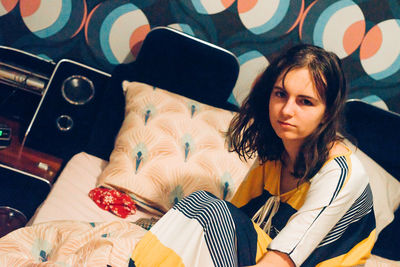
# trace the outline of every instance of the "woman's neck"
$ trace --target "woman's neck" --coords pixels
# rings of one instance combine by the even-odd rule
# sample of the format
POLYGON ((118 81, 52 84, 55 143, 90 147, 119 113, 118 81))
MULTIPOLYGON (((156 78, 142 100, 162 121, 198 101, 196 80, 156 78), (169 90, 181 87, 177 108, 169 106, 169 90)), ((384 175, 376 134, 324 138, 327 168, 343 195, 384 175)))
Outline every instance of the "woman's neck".
POLYGON ((285 155, 284 155, 286 159, 285 158, 285 163, 293 166, 297 158, 297 156, 299 152, 301 144, 298 143, 300 142, 284 142, 283 144, 285 149, 284 154, 287 154, 285 155))

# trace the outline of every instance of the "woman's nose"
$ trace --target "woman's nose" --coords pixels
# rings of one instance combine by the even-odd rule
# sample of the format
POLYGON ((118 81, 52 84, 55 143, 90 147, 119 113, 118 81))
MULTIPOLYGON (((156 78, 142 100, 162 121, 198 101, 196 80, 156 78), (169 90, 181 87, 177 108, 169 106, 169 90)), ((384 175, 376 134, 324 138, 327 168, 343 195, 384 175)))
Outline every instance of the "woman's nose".
POLYGON ((289 100, 285 102, 282 108, 282 110, 281 110, 283 115, 286 116, 290 117, 294 115, 295 113, 295 104, 293 100, 292 102, 289 98, 289 100))

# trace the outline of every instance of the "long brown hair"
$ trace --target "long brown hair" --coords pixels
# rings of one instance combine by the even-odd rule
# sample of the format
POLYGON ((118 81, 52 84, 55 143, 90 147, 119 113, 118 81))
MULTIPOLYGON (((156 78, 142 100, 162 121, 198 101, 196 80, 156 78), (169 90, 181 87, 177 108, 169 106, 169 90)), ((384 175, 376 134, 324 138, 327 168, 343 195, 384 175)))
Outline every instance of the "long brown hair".
POLYGON ((294 177, 310 180, 317 173, 329 156, 329 144, 333 145, 335 141, 343 139, 338 135, 339 131, 343 132, 341 118, 346 98, 346 83, 340 60, 335 54, 313 45, 302 44, 293 47, 272 61, 255 83, 250 93, 243 102, 238 113, 234 116, 227 133, 232 151, 236 151, 244 159, 253 157, 257 155, 262 162, 270 160, 280 160, 284 149, 282 141, 274 131, 269 120, 269 104, 271 92, 278 78, 283 77, 291 70, 305 67, 309 70, 315 86, 326 107, 323 121, 311 135, 306 138, 300 149, 294 165, 294 177))

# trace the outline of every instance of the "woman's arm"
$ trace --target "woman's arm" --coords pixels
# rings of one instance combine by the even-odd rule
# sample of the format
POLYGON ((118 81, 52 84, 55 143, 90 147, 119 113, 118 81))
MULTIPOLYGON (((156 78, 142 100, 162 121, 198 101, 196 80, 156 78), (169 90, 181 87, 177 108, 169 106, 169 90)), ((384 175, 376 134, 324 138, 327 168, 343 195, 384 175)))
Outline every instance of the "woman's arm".
MULTIPOLYGON (((270 250, 286 252, 297 266, 307 261, 307 265, 315 266, 319 263, 344 255, 367 237, 373 238, 373 231, 375 227, 372 209, 372 197, 368 183, 368 178, 360 162, 349 155, 337 157, 326 164, 312 180, 304 203, 290 219, 268 246, 270 250), (335 250, 330 249, 335 246, 335 250)), ((368 257, 368 246, 354 258, 354 265, 362 263, 363 257, 368 257)), ((340 266, 341 262, 332 265, 340 266)))

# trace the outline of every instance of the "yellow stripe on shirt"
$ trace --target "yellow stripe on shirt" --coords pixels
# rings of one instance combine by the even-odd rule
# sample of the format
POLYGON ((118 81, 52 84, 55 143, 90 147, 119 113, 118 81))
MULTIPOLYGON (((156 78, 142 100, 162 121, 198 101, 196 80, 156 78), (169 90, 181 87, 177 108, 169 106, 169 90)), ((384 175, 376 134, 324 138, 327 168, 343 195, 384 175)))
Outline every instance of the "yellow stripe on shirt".
POLYGON ((162 267, 184 267, 183 261, 171 248, 165 247, 150 230, 139 242, 136 246, 133 252, 131 257, 137 267, 159 266, 162 267), (147 253, 150 251, 156 251, 156 254, 152 253, 147 253))
POLYGON ((370 256, 371 254, 365 251, 371 251, 373 247, 375 242, 375 238, 376 230, 374 229, 367 238, 360 242, 347 253, 331 259, 322 262, 317 265, 317 267, 335 267, 354 266, 364 264, 370 256))

